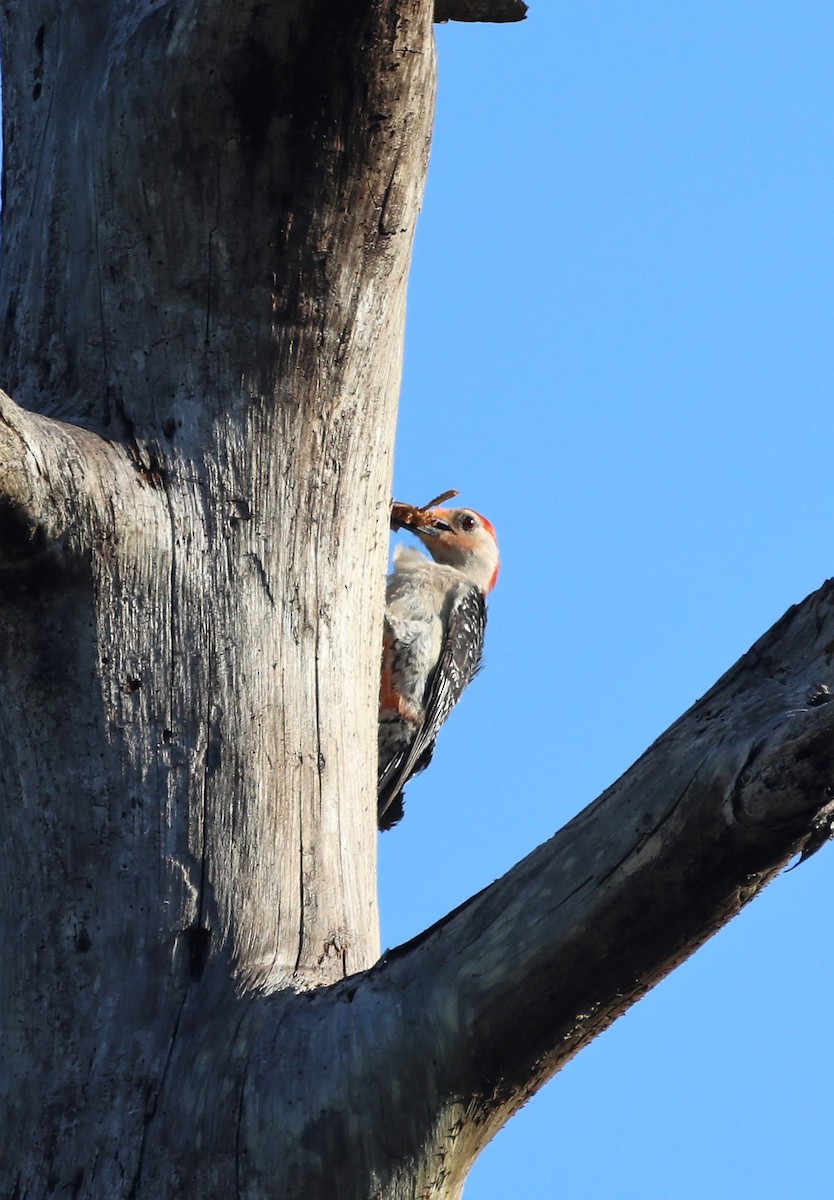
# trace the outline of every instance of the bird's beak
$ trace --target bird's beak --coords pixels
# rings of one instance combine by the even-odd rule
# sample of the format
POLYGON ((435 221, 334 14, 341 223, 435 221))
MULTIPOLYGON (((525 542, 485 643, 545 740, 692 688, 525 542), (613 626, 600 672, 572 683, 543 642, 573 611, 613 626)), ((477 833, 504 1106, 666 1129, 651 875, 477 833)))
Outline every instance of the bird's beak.
POLYGON ((433 537, 439 536, 443 533, 452 531, 452 527, 446 522, 437 518, 432 524, 410 526, 410 530, 415 533, 422 536, 433 537))

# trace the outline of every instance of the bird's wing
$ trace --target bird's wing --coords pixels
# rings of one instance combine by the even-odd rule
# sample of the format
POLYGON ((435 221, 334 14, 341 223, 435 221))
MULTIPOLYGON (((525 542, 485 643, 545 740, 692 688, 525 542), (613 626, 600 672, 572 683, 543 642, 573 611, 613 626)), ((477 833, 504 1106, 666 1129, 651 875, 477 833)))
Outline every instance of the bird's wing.
POLYGON ((424 704, 424 718, 411 744, 396 752, 381 774, 378 786, 378 822, 381 830, 391 828, 403 816, 402 788, 412 776, 427 767, 431 759, 437 734, 466 687, 481 667, 486 615, 485 598, 479 589, 470 584, 461 584, 452 599, 446 633, 436 667, 430 678, 424 704))

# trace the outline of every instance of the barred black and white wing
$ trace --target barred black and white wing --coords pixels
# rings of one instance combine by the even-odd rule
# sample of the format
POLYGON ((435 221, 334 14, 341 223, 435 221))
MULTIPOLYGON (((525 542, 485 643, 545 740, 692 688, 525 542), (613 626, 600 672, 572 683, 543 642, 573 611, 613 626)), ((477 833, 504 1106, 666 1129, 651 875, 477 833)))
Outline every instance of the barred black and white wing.
POLYGON ((403 787, 412 776, 427 767, 431 759, 437 734, 468 684, 481 667, 486 617, 486 606, 484 596, 480 589, 467 582, 459 585, 451 595, 445 634, 436 666, 428 679, 423 703, 424 717, 412 739, 395 751, 388 762, 379 764, 378 795, 378 823, 381 830, 389 829, 401 819, 403 814, 403 787))

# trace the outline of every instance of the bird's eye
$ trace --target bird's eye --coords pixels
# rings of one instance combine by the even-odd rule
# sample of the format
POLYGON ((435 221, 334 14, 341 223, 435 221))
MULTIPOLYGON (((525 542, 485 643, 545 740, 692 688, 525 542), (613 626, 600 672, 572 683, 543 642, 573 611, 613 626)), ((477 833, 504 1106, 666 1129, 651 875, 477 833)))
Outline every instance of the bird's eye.
POLYGON ((477 523, 474 517, 468 513, 464 513, 460 518, 459 522, 460 528, 467 533, 475 528, 477 523))

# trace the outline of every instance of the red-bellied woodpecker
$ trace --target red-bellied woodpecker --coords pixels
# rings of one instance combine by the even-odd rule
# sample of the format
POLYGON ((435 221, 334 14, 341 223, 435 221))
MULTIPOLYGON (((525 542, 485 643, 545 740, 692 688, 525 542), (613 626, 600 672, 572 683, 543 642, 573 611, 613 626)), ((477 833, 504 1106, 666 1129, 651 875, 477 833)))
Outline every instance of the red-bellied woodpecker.
POLYGON ((485 597, 496 583, 500 558, 494 529, 490 522, 471 509, 413 510, 426 516, 422 523, 409 522, 408 528, 418 537, 432 556, 432 561, 416 549, 400 546, 394 552, 394 567, 387 584, 379 710, 378 824, 381 831, 391 828, 403 815, 403 788, 406 782, 430 763, 438 731, 481 664, 486 615, 485 597))

